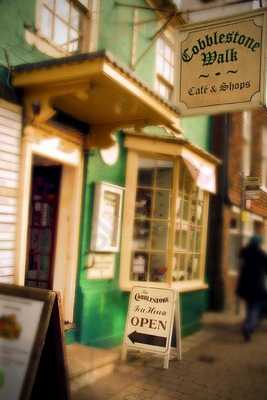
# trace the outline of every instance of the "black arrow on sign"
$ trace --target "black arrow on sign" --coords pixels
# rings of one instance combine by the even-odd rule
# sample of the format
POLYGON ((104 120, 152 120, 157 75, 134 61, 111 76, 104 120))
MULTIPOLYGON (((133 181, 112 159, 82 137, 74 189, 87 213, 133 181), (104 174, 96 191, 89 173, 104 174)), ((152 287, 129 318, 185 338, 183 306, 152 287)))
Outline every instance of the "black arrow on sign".
POLYGON ((148 334, 140 333, 136 331, 133 332, 128 335, 128 337, 132 343, 140 343, 149 345, 162 347, 166 347, 167 338, 165 337, 157 336, 148 334))

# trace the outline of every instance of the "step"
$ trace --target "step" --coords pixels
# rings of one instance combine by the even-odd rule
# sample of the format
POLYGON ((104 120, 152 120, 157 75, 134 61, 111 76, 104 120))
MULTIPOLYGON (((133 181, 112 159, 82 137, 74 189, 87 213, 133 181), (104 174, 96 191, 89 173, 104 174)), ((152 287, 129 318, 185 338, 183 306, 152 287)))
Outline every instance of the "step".
POLYGON ((71 392, 75 392, 80 389, 111 373, 114 369, 120 357, 120 348, 106 349, 100 349, 75 343, 67 346, 66 347, 68 368, 69 370, 71 392))

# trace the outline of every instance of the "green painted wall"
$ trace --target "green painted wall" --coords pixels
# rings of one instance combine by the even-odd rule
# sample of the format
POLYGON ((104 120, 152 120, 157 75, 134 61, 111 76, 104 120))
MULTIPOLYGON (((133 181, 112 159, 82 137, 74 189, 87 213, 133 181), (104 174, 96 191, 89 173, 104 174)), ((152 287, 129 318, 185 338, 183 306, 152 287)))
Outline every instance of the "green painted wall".
POLYGON ((126 152, 122 145, 123 139, 119 136, 120 150, 120 156, 116 164, 110 167, 103 163, 98 150, 93 150, 89 152, 85 165, 86 171, 83 212, 81 232, 81 239, 80 266, 77 284, 77 297, 75 319, 78 327, 77 338, 81 343, 104 347, 110 347, 120 343, 121 341, 125 320, 125 313, 128 303, 128 295, 120 291, 118 286, 118 282, 120 254, 116 254, 116 267, 115 278, 112 280, 88 280, 86 277, 86 269, 84 268, 90 247, 93 208, 94 190, 94 183, 103 181, 125 187, 125 173, 126 152))
MULTIPOLYGON (((118 161, 114 166, 110 167, 103 163, 97 150, 90 152, 87 157, 85 171, 86 175, 81 233, 80 266, 78 274, 75 319, 77 330, 75 337, 72 331, 67 334, 67 343, 69 343, 77 339, 80 343, 98 347, 111 347, 120 344, 123 338, 124 327, 127 311, 129 296, 129 292, 122 292, 118 287, 120 254, 116 254, 116 271, 114 280, 88 280, 86 277, 86 269, 84 268, 89 250, 91 235, 94 191, 94 186, 95 182, 103 181, 112 183, 124 187, 125 183, 126 149, 123 146, 123 138, 119 135, 120 151, 120 157, 118 161)), ((182 334, 187 335, 199 329, 201 316, 207 305, 206 296, 206 291, 197 291, 197 292, 182 294, 181 299, 182 325, 182 334)))
MULTIPOLYGON (((91 235, 94 188, 94 182, 103 181, 123 186, 125 181, 126 151, 123 147, 123 140, 120 136, 121 156, 116 165, 109 167, 102 162, 98 151, 89 152, 85 165, 85 173, 86 171, 83 213, 81 232, 81 245, 79 271, 77 282, 77 291, 75 316, 77 328, 76 341, 98 347, 111 347, 122 342, 129 297, 129 294, 121 291, 118 282, 120 254, 116 255, 116 274, 114 280, 87 280, 85 266, 86 257, 89 250, 91 235)), ((131 60, 131 49, 133 26, 133 9, 125 7, 116 6, 114 0, 101 1, 101 11, 99 40, 98 47, 107 49, 121 62, 130 67, 131 60)), ((154 87, 155 49, 151 44, 151 38, 157 29, 156 23, 153 21, 140 26, 138 37, 138 55, 143 54, 145 49, 149 49, 137 66, 135 71, 138 77, 154 87)), ((181 295, 182 329, 182 334, 187 335, 199 329, 202 314, 207 308, 207 291, 198 291, 181 295)), ((209 119, 205 117, 183 119, 182 124, 186 137, 205 149, 209 149, 209 119)), ((151 20, 156 16, 150 11, 140 11, 139 20, 151 20)), ((143 0, 125 0, 124 3, 128 4, 147 5, 143 0)), ((69 342, 74 338, 71 332, 68 337, 69 342)))
POLYGON ((185 137, 193 143, 208 151, 210 149, 211 127, 211 116, 205 116, 187 117, 181 119, 181 124, 183 131, 185 137))
MULTIPOLYGON (((120 343, 122 339, 128 303, 128 294, 119 290, 118 281, 120 254, 116 255, 116 272, 114 280, 96 281, 86 279, 85 261, 89 250, 92 219, 92 210, 94 191, 94 183, 98 181, 104 181, 119 185, 124 186, 125 172, 126 152, 123 146, 122 138, 120 138, 121 150, 121 157, 115 166, 109 167, 102 162, 98 151, 91 151, 87 156, 85 164, 85 178, 83 202, 83 212, 81 228, 81 236, 79 270, 77 277, 77 292, 75 310, 75 320, 77 329, 66 332, 66 342, 70 343, 77 340, 85 344, 102 347, 110 347, 120 343)), ((25 43, 25 26, 33 30, 35 26, 36 0, 12 0, 12 7, 10 0, 1 0, 0 49, 0 66, 7 66, 6 54, 11 65, 33 62, 48 58, 33 47, 25 43)), ((131 62, 133 26, 133 9, 125 7, 116 6, 114 0, 102 0, 101 4, 99 37, 98 48, 108 50, 122 63, 129 67, 131 62)), ((155 53, 155 47, 152 38, 158 28, 154 13, 150 11, 139 10, 139 22, 149 21, 139 25, 137 44, 137 59, 141 59, 133 70, 139 78, 154 87, 155 53)), ((191 333, 200 327, 200 316, 206 308, 206 291, 182 294, 182 331, 184 335, 191 333)), ((204 117, 184 118, 182 122, 186 137, 205 149, 209 149, 209 119, 204 117)), ((144 0, 123 0, 124 4, 147 5, 144 0)))
POLYGON ((7 60, 5 54, 7 55, 10 65, 13 66, 20 64, 38 61, 48 58, 33 47, 29 45, 25 42, 25 26, 34 30, 36 24, 35 20, 36 10, 36 0, 24 0, 26 1, 18 0, 1 0, 0 4, 1 10, 0 37, 0 65, 8 66, 7 60))
MULTIPOLYGON (((108 0, 110 1, 101 0, 101 6, 98 49, 108 49, 119 61, 127 66, 131 66, 132 43, 133 33, 133 23, 134 9, 116 5, 116 0, 108 0)), ((140 60, 133 69, 140 79, 154 87, 154 71, 155 47, 152 39, 153 35, 157 32, 158 26, 155 20, 155 13, 149 10, 138 10, 138 20, 140 23, 138 27, 137 49, 136 58, 140 60)), ((133 5, 147 6, 147 2, 142 0, 126 0, 121 3, 133 5)))

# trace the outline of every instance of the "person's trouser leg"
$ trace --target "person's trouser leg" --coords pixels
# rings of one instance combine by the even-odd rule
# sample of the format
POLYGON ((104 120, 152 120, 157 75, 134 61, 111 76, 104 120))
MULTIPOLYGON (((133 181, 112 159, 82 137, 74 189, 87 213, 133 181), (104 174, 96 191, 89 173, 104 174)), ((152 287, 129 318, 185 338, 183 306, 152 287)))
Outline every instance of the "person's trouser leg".
POLYGON ((246 305, 246 316, 243 327, 243 332, 245 339, 249 340, 251 335, 254 331, 259 321, 260 316, 261 304, 257 302, 253 303, 247 302, 246 305))

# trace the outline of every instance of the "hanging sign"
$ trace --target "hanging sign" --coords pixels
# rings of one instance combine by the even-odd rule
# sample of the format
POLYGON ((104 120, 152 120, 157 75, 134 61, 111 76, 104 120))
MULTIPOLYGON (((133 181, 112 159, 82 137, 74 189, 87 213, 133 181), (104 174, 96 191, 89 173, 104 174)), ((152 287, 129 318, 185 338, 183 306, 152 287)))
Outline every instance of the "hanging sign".
POLYGON ((261 181, 259 177, 247 176, 244 179, 244 187, 245 195, 246 199, 250 199, 251 200, 260 198, 261 188, 261 181))
POLYGON ((249 14, 200 24, 191 24, 179 30, 179 92, 179 108, 182 115, 228 112, 264 105, 265 87, 265 51, 266 41, 265 22, 266 16, 265 12, 259 10, 249 14))
MULTIPOLYGON (((126 359, 126 352, 129 348, 152 352, 156 353, 165 357, 164 368, 168 367, 169 358, 171 346, 171 340, 174 320, 174 316, 176 308, 176 294, 173 290, 157 288, 133 287, 130 298, 126 325, 124 339, 123 354, 123 358, 126 359)), ((180 338, 180 315, 178 310, 176 316, 176 337, 180 338)), ((178 358, 181 359, 181 340, 177 340, 178 346, 178 358)))
POLYGON ((62 326, 60 316, 60 305, 58 295, 54 292, 42 289, 28 288, 5 284, 0 284, 0 398, 7 400, 28 400, 40 398, 58 398, 66 400, 70 399, 64 352, 62 326))

